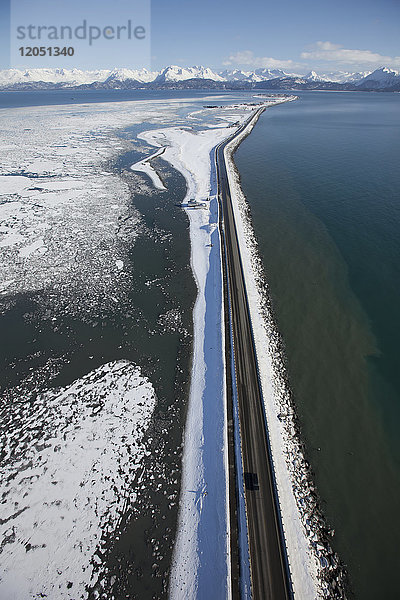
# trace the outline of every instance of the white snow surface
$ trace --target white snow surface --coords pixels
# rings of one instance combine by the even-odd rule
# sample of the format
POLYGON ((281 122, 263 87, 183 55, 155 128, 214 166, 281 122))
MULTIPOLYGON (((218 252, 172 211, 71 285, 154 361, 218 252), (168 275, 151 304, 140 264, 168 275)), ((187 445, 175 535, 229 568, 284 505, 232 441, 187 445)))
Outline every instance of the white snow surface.
POLYGON ((45 597, 60 600, 87 599, 86 586, 91 586, 101 579, 101 558, 104 552, 104 536, 115 534, 120 519, 128 506, 134 504, 139 484, 132 493, 132 480, 140 473, 142 459, 147 453, 145 435, 155 404, 155 395, 152 386, 135 365, 125 360, 103 365, 65 388, 46 391, 33 398, 21 397, 16 400, 1 446, 6 458, 1 467, 2 518, 0 524, 1 553, 0 597, 9 600, 45 597), (23 430, 19 430, 21 419, 24 424, 23 430))
POLYGON ((26 177, 22 176, 16 176, 10 177, 4 176, 0 176, 0 196, 19 193, 29 187, 31 183, 30 179, 26 177))

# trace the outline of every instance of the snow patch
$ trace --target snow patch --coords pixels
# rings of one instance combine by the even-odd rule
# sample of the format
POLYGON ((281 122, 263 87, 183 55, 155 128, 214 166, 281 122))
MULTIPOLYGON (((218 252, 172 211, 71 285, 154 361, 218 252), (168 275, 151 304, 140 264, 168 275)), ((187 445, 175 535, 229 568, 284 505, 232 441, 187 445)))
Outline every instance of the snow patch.
POLYGON ((27 246, 24 247, 19 250, 19 256, 25 258, 29 257, 30 256, 35 253, 42 254, 44 254, 47 250, 47 249, 44 244, 43 238, 39 238, 27 246))

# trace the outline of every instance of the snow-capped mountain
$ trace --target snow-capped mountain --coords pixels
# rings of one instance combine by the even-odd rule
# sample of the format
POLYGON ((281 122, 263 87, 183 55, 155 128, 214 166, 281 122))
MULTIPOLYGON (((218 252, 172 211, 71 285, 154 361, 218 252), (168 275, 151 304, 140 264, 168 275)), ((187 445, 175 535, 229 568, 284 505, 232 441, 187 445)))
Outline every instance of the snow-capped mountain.
POLYGON ((176 66, 169 66, 162 71, 155 77, 154 82, 157 83, 176 82, 191 79, 208 79, 216 81, 224 81, 222 77, 208 68, 200 66, 188 67, 185 68, 176 66))
POLYGON ((304 75, 289 74, 280 69, 259 68, 253 71, 247 71, 239 69, 225 70, 218 73, 209 68, 201 66, 185 67, 169 66, 161 71, 138 70, 125 68, 118 68, 111 70, 101 70, 85 71, 77 69, 16 69, 0 70, 0 89, 46 89, 71 87, 120 88, 126 89, 145 86, 149 84, 153 87, 169 87, 175 84, 181 88, 187 87, 201 86, 217 89, 219 84, 226 88, 231 87, 235 89, 254 87, 269 89, 308 89, 387 90, 400 90, 400 73, 387 67, 382 67, 372 72, 360 72, 352 73, 343 71, 319 74, 313 70, 304 75))
POLYGON ((334 72, 322 73, 321 76, 327 81, 331 81, 337 83, 351 83, 356 82, 361 80, 367 76, 371 73, 371 71, 355 72, 339 71, 334 72))
POLYGON ((123 68, 118 68, 112 70, 108 75, 106 79, 107 82, 118 81, 122 81, 132 80, 137 81, 141 83, 145 83, 152 82, 159 74, 159 72, 155 72, 149 71, 145 68, 140 70, 134 70, 123 68))
POLYGON ((34 68, 22 70, 16 69, 0 70, 0 87, 9 86, 13 84, 43 82, 48 83, 73 85, 88 84, 98 81, 104 81, 110 74, 110 70, 104 70, 84 71, 77 69, 34 68))
POLYGON ((277 78, 292 76, 296 76, 293 74, 289 74, 284 71, 280 69, 279 69, 258 68, 253 72, 263 80, 269 80, 277 78))
POLYGON ((308 81, 319 82, 324 82, 331 81, 331 80, 325 77, 319 75, 314 71, 313 70, 308 73, 308 74, 304 76, 304 79, 308 81))
POLYGON ((256 82, 265 81, 277 78, 290 76, 281 69, 275 69, 259 68, 254 71, 244 71, 239 69, 229 70, 225 70, 219 73, 222 78, 227 81, 243 81, 256 82))
POLYGON ((399 71, 393 70, 387 67, 381 67, 368 75, 358 82, 356 85, 369 88, 376 89, 380 89, 390 87, 396 84, 400 83, 399 71))
POLYGON ((258 76, 255 72, 251 71, 245 71, 238 69, 232 70, 224 70, 218 74, 226 81, 247 81, 256 82, 264 80, 262 77, 258 76))

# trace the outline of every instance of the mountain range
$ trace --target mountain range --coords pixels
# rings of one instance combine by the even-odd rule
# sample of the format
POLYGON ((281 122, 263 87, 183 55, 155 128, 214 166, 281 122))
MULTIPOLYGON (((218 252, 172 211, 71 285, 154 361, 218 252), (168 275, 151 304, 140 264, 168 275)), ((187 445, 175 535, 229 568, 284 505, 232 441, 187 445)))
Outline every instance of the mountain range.
POLYGON ((188 67, 169 66, 160 71, 121 69, 84 71, 77 69, 61 69, 39 68, 22 70, 18 69, 0 70, 0 90, 63 89, 135 89, 139 88, 218 89, 277 89, 291 90, 308 89, 400 91, 400 73, 387 67, 379 68, 372 72, 349 72, 343 71, 317 74, 314 70, 305 75, 287 73, 280 69, 260 68, 250 72, 238 69, 215 72, 209 68, 200 66, 188 67))

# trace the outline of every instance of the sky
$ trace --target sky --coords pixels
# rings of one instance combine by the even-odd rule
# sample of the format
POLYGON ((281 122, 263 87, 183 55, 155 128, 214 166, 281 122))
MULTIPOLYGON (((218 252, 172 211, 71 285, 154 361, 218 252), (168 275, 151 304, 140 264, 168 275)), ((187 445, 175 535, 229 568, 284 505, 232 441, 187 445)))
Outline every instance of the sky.
MULTIPOLYGON (((262 67, 283 69, 287 72, 305 73, 312 69, 318 72, 339 71, 370 71, 384 65, 400 70, 400 0, 249 0, 112 0, 68 0, 0 0, 0 68, 7 68, 9 64, 8 48, 9 24, 7 9, 9 5, 18 16, 26 12, 23 4, 27 2, 44 25, 50 14, 53 23, 66 23, 75 5, 75 25, 84 19, 95 25, 116 25, 131 17, 134 24, 145 20, 148 45, 120 40, 96 40, 90 47, 87 42, 78 44, 74 57, 43 59, 12 56, 12 66, 28 67, 39 66, 59 66, 91 69, 119 67, 138 68, 143 66, 157 71, 170 64, 181 66, 205 65, 215 70, 239 68, 250 70, 262 67), (151 20, 147 18, 141 7, 151 2, 151 20)), ((22 42, 14 40, 14 50, 22 42)))

